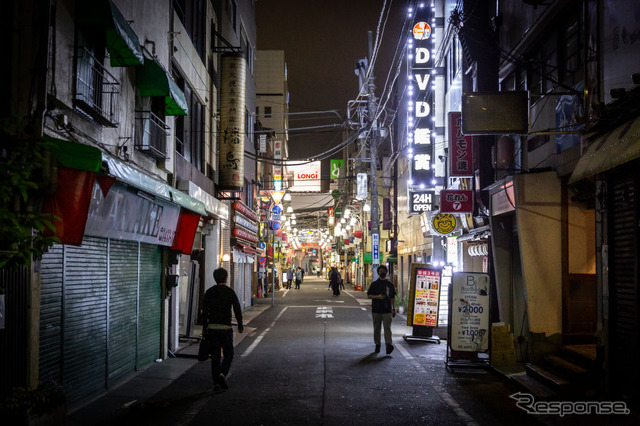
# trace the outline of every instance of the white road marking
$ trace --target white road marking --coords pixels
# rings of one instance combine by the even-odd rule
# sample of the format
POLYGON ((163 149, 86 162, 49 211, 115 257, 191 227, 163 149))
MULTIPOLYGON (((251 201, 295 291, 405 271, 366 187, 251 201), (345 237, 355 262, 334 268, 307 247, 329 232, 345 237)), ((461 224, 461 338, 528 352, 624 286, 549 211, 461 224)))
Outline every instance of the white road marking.
POLYGON ((442 389, 436 388, 438 392, 441 397, 465 423, 469 426, 478 426, 479 424, 460 406, 450 394, 442 389))
POLYGON ((334 318, 333 313, 333 308, 331 307, 321 306, 323 307, 317 307, 316 309, 316 313, 315 317, 318 318, 334 318))
POLYGON ((405 359, 410 360, 414 359, 413 357, 402 344, 396 344, 395 346, 402 354, 405 358, 405 359))

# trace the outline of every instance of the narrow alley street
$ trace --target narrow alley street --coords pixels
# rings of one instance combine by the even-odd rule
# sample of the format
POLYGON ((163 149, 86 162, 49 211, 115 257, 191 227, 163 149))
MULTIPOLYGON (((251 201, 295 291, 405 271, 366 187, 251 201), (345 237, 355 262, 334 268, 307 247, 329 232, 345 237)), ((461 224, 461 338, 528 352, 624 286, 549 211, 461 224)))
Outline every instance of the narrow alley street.
MULTIPOLYGON (((395 349, 390 355, 374 353, 370 305, 365 293, 352 290, 351 285, 336 298, 330 292, 324 279, 306 277, 300 290, 283 290, 276 292, 276 306, 271 308, 271 298, 257 300, 257 308, 267 308, 247 324, 244 337, 236 347, 236 354, 228 379, 230 390, 211 395, 210 363, 190 360, 192 367, 146 401, 124 408, 140 390, 126 383, 70 415, 68 424, 209 425, 378 425, 446 424, 450 425, 577 424, 634 424, 633 418, 578 416, 535 416, 522 412, 508 396, 518 391, 495 372, 479 370, 449 372, 445 368, 446 340, 439 344, 405 341, 401 336, 411 333, 411 328, 405 326, 405 316, 397 316, 392 323, 395 349)), ((169 368, 159 364, 149 369, 169 368)))

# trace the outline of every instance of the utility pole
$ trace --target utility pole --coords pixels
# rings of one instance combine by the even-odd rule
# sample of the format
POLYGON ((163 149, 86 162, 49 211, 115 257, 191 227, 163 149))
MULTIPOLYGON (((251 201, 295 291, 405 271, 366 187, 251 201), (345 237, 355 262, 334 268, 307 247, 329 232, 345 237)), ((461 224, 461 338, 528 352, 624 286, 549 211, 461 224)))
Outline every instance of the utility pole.
POLYGON ((374 281, 378 279, 377 269, 380 263, 379 256, 379 219, 378 196, 377 167, 377 154, 379 131, 376 120, 377 106, 375 95, 375 88, 373 68, 373 33, 369 30, 368 35, 369 67, 368 78, 368 111, 370 124, 371 124, 369 141, 370 145, 370 155, 371 219, 372 253, 372 280, 374 281))

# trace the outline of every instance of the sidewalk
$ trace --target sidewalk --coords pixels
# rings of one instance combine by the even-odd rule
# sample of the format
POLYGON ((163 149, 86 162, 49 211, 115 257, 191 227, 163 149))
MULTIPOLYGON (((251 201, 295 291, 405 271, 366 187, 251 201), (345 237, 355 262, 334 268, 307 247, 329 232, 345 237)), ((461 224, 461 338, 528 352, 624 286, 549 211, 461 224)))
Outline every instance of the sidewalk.
MULTIPOLYGON (((88 419, 98 419, 101 424, 113 424, 107 420, 112 417, 116 423, 118 414, 122 411, 124 407, 147 400, 168 386, 197 363, 198 342, 193 342, 178 350, 175 358, 168 358, 162 361, 148 365, 132 376, 129 380, 105 392, 93 400, 70 411, 67 417, 67 425, 74 425, 89 424, 88 419)), ((265 310, 272 306, 268 304, 257 304, 243 311, 244 332, 240 334, 234 326, 234 347, 253 329, 248 324, 265 310)))

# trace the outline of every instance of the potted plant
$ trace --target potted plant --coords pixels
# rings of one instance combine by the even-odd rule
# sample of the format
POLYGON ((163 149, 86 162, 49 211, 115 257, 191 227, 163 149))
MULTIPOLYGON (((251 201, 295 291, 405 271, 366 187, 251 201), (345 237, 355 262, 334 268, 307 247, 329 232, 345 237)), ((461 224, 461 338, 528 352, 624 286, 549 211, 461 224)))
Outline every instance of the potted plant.
POLYGON ((66 416, 66 399, 62 387, 53 381, 46 381, 40 383, 36 389, 28 389, 24 387, 15 387, 12 392, 0 405, 0 414, 3 419, 9 419, 9 424, 38 425, 53 425, 64 424, 64 420, 66 416))
POLYGON ((406 293, 404 296, 400 296, 400 294, 396 293, 395 301, 395 305, 397 309, 399 314, 403 314, 406 312, 408 303, 408 296, 406 293))

